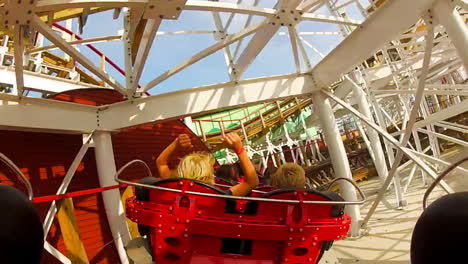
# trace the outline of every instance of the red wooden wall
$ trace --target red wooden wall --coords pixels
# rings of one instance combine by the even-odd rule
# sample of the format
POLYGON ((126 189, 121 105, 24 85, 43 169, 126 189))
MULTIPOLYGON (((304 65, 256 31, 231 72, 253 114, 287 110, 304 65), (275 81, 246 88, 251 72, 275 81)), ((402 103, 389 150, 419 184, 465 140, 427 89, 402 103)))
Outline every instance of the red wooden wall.
MULTIPOLYGON (((41 196, 55 194, 75 156, 78 152, 82 144, 82 135, 74 135, 10 131, 0 131, 1 144, 0 151, 6 155, 21 168, 32 184, 35 196, 41 196)), ((135 159, 143 159, 150 167, 154 176, 157 176, 155 161, 157 155, 181 133, 193 134, 192 133, 180 120, 174 120, 161 123, 147 124, 125 129, 112 133, 113 146, 117 169, 129 161, 135 159)), ((100 194, 74 198, 75 213, 81 237, 85 247, 90 263, 114 264, 120 263, 113 241, 106 217, 102 199, 100 194)), ((94 90, 90 89, 71 91, 55 96, 55 99, 94 105, 106 104, 122 100, 122 96, 112 90, 94 90)), ((75 191, 99 187, 94 153, 94 149, 90 148, 84 158, 69 187, 68 191, 75 191)), ((47 240, 67 256, 66 249, 61 236, 58 223, 55 219, 47 240)), ((25 189, 13 173, 0 163, 0 183, 12 185, 24 191, 25 189)), ((140 167, 136 166, 128 168, 122 175, 123 178, 137 180, 146 176, 146 171, 140 167)), ((206 146, 194 135, 194 150, 207 151, 206 146)), ((51 203, 45 203, 36 205, 40 214, 44 218, 51 203)), ((45 251, 42 263, 47 264, 60 263, 45 251)), ((187 153, 178 153, 170 163, 175 167, 179 158, 187 153)))

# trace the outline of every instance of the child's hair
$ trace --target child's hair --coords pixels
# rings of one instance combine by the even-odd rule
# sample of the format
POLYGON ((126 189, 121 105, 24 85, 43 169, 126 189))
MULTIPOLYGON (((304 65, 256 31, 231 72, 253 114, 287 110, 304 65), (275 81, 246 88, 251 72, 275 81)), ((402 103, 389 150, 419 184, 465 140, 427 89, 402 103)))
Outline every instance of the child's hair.
POLYGON ((242 176, 243 172, 242 173, 242 168, 239 163, 234 163, 232 164, 228 164, 222 165, 217 169, 215 173, 217 177, 229 182, 233 184, 239 182, 239 181, 242 176))
POLYGON ((272 187, 279 188, 304 188, 306 183, 305 173, 304 169, 300 166, 296 164, 292 163, 285 163, 278 168, 274 173, 270 174, 270 183, 272 187))
POLYGON ((209 184, 214 185, 214 172, 213 165, 215 164, 215 160, 211 154, 207 152, 195 152, 190 154, 189 154, 182 158, 177 168, 177 172, 179 177, 201 181, 209 184))

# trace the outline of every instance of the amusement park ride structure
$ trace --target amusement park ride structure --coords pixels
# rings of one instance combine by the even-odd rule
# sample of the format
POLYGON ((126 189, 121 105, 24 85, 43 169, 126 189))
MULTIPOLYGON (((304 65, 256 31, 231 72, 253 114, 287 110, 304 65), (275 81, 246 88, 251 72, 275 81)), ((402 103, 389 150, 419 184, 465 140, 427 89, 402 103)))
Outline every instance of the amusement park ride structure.
MULTIPOLYGON (((276 104, 275 119, 265 121, 261 113, 240 121, 238 127, 225 130, 238 130, 248 144, 251 137, 264 133, 272 126, 283 126, 285 118, 313 105, 312 115, 318 119, 335 177, 353 179, 350 164, 334 114, 340 108, 355 116, 360 133, 379 176, 382 186, 368 214, 362 218, 358 204, 347 204, 344 212, 352 218, 348 236, 359 237, 392 183, 396 194, 396 207, 404 207, 406 202, 399 172, 411 166, 410 180, 419 170, 424 177, 433 178, 449 164, 441 158, 439 139, 467 147, 467 142, 445 131, 468 133, 466 122, 468 87, 467 83, 468 53, 467 0, 390 0, 386 1, 350 0, 206 1, 184 0, 6 0, 1 2, 0 26, 3 39, 0 51, 0 80, 4 93, 0 93, 0 130, 11 131, 51 133, 70 135, 84 135, 83 144, 67 171, 56 195, 64 195, 88 148, 93 147, 100 187, 116 186, 116 162, 113 146, 112 133, 134 127, 166 120, 183 120, 194 131, 202 129, 200 116, 215 112, 236 109, 264 103, 276 104), (216 41, 191 57, 148 82, 142 83, 142 75, 151 49, 157 49, 157 34, 207 34, 203 31, 165 32, 158 30, 164 20, 178 20, 181 13, 193 11, 209 12, 212 16, 216 29, 210 32, 216 41), (152 89, 168 79, 218 51, 223 53, 230 81, 150 96, 152 89), (278 34, 288 36, 292 50, 295 72, 283 75, 244 79, 244 74, 269 42, 278 34), (77 21, 81 32, 85 29, 87 18, 106 11, 114 12, 114 18, 123 20, 123 35, 83 38, 70 30, 71 21, 77 21), (71 100, 57 100, 53 95, 79 88, 118 92, 122 98, 108 103, 92 104, 71 100), (342 35, 343 41, 325 56, 306 39, 307 35, 342 35), (95 47, 94 42, 123 41, 123 69, 95 47), (305 21, 336 24, 340 32, 307 32, 299 30, 299 25, 305 21), (77 45, 85 45, 100 57, 101 66, 97 66, 78 49, 77 45), (233 20, 241 14, 245 19, 245 27, 236 32, 229 30, 233 20), (123 75, 126 83, 120 83, 106 71, 107 64, 123 75), (346 11, 353 7, 365 18, 363 22, 350 19, 346 11), (310 60, 308 48, 322 59, 314 66, 310 60), (420 135, 427 135, 429 143, 425 146, 420 144, 420 135), (64 58, 50 51, 57 48, 66 53, 64 58), (259 23, 252 23, 254 17, 262 17, 259 23), (327 15, 318 14, 318 10, 327 10, 327 15), (41 98, 30 95, 41 93, 41 98), (278 32, 287 27, 287 33, 278 32)), ((120 263, 129 263, 125 250, 129 231, 119 190, 113 189, 101 193, 108 222, 120 263)), ((316 140, 308 135, 304 143, 293 139, 284 128, 286 141, 284 145, 291 150, 295 162, 305 164, 305 145, 321 159, 316 140)), ((266 139, 265 150, 248 145, 249 154, 262 156, 263 161, 280 147, 266 139)), ((348 181, 339 181, 340 195, 347 201, 358 201, 356 189, 348 181)), ((58 208, 54 201, 45 216, 44 227, 47 235, 58 208)), ((45 249, 62 263, 71 263, 70 259, 46 241, 45 249)), ((218 145, 220 134, 210 135, 200 131, 200 138, 212 147, 218 145)), ((449 194, 454 190, 442 180, 439 185, 449 194)))

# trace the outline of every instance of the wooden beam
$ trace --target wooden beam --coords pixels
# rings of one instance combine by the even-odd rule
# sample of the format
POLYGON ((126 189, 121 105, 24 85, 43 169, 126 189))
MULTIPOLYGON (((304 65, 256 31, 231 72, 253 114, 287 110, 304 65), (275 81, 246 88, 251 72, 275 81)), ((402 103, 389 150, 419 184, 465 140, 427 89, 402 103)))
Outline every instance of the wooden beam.
POLYGON ((74 214, 74 208, 72 198, 66 198, 58 202, 59 210, 57 216, 63 238, 65 244, 67 249, 68 253, 70 259, 73 264, 88 264, 89 262, 84 246, 81 240, 78 227, 76 222, 76 218, 74 214))

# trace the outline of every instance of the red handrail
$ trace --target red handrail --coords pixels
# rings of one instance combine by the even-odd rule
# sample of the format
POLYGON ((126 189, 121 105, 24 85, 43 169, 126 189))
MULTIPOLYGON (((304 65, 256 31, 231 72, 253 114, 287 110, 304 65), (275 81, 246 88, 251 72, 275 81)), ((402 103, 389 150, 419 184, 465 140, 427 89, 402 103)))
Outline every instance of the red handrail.
MULTIPOLYGON (((109 63, 115 69, 120 73, 125 76, 126 76, 126 72, 119 66, 101 51, 91 44, 84 44, 98 55, 102 57, 103 56, 105 57, 105 61, 109 63)), ((79 35, 70 30, 56 22, 55 23, 54 21, 53 26, 61 30, 70 35, 74 35, 77 40, 82 40, 83 38, 79 35)), ((147 92, 144 93, 148 96, 151 95, 147 92)), ((142 86, 138 85, 139 89, 142 86)))

